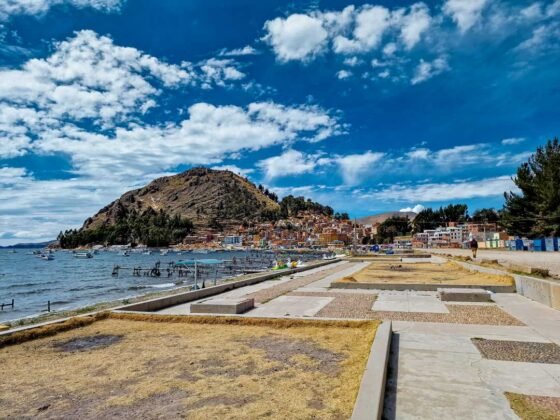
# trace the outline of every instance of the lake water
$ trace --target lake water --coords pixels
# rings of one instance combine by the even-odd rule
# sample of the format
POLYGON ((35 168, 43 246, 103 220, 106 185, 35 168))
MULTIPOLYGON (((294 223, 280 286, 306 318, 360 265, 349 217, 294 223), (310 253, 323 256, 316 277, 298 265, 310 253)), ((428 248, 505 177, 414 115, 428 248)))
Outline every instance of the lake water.
MULTIPOLYGON (((47 302, 51 301, 51 311, 60 311, 78 308, 101 302, 124 299, 156 291, 172 290, 192 283, 192 277, 182 279, 175 276, 169 279, 165 270, 170 262, 175 262, 186 259, 213 259, 226 260, 252 258, 272 259, 274 255, 249 253, 238 251, 213 252, 206 254, 190 252, 179 255, 171 252, 165 257, 156 252, 151 255, 133 252, 127 258, 116 252, 101 252, 90 259, 77 259, 70 252, 60 251, 54 253, 54 260, 50 261, 43 260, 31 254, 32 250, 18 249, 15 254, 8 250, 0 250, 0 303, 10 303, 11 299, 15 299, 15 309, 7 308, 0 312, 0 322, 8 321, 40 314, 47 310, 47 302), (144 268, 153 267, 157 260, 161 262, 162 273, 161 277, 132 276, 132 269, 121 269, 117 278, 112 275, 113 266, 132 267, 140 266, 144 268), (174 282, 184 279, 184 284, 177 286, 174 282)), ((230 276, 233 273, 219 272, 218 278, 230 276)), ((215 278, 212 273, 211 281, 215 278)))

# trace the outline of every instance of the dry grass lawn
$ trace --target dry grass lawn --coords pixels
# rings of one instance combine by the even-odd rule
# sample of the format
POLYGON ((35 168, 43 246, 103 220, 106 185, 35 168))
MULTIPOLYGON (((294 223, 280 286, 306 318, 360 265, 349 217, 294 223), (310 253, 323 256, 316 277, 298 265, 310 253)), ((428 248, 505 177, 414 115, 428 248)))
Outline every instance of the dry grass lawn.
POLYGON ((237 419, 256 418, 349 418, 351 414, 378 321, 348 322, 296 321, 215 318, 177 317, 150 316, 128 319, 124 314, 121 319, 109 318, 51 336, 0 348, 0 361, 3 377, 0 387, 0 417, 79 418, 184 418, 198 419, 219 418, 237 419))
POLYGON ((556 397, 534 396, 506 392, 505 394, 509 401, 511 407, 518 416, 523 420, 560 420, 560 398, 556 397))
POLYGON ((453 262, 448 262, 441 264, 436 264, 428 262, 424 263, 373 263, 355 274, 351 277, 347 277, 341 280, 364 283, 413 284, 469 285, 495 285, 506 286, 513 285, 514 281, 511 276, 503 275, 496 275, 470 271, 453 262))

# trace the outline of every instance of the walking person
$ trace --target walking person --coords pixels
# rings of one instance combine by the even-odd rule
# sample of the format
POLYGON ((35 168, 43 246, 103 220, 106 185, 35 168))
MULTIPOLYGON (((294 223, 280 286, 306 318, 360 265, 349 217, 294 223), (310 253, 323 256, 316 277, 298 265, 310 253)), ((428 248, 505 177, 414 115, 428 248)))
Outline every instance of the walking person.
POLYGON ((475 259, 477 257, 478 243, 474 237, 473 237, 471 241, 470 242, 470 246, 472 253, 473 259, 475 259))

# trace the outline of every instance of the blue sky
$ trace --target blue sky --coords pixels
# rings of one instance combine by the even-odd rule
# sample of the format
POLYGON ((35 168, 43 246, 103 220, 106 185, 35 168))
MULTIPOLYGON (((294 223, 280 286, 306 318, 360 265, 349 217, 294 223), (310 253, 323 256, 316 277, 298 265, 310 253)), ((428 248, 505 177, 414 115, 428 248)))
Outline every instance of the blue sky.
POLYGON ((560 0, 502 1, 498 0, 382 1, 238 1, 196 0, 0 0, 0 244, 52 239, 62 229, 80 226, 84 219, 129 189, 141 186, 158 176, 172 174, 198 165, 231 169, 282 194, 303 194, 357 217, 380 212, 464 202, 472 209, 490 206, 501 208, 503 192, 514 188, 510 177, 537 146, 559 134, 560 64, 560 0))

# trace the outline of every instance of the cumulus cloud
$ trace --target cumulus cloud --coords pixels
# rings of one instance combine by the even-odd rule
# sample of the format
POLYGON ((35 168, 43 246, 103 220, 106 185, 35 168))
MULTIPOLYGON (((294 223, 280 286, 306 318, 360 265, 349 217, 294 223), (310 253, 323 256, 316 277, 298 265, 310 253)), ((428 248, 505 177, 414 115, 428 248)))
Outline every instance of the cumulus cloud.
POLYGON ((0 102, 8 103, 17 108, 48 113, 49 118, 93 119, 103 124, 110 124, 116 120, 120 120, 139 109, 148 110, 153 104, 153 98, 159 94, 158 84, 170 88, 193 82, 194 73, 179 66, 165 63, 136 49, 116 46, 109 37, 97 35, 94 31, 85 30, 77 33, 73 38, 56 44, 55 52, 49 58, 28 60, 21 68, 16 70, 8 69, 0 70, 0 102))
POLYGON ((425 206, 421 205, 422 204, 418 204, 413 207, 409 207, 403 208, 398 211, 403 212, 413 212, 418 214, 419 213, 425 209, 425 206))
POLYGON ((266 180, 270 180, 276 178, 312 172, 318 164, 316 155, 308 156, 301 152, 291 149, 278 156, 271 157, 260 161, 256 164, 264 172, 266 180))
POLYGON ((264 26, 266 33, 264 40, 271 46, 277 57, 281 61, 299 60, 306 61, 310 60, 329 49, 335 53, 348 55, 361 54, 378 49, 383 44, 385 37, 390 37, 394 49, 399 43, 405 49, 410 50, 421 41, 422 37, 430 28, 432 20, 429 9, 424 3, 420 2, 414 4, 407 8, 400 8, 392 10, 380 5, 365 4, 359 7, 349 6, 340 11, 314 11, 307 14, 293 14, 285 18, 277 18, 267 21, 264 26))
POLYGON ((101 36, 92 31, 84 30, 76 33, 72 38, 56 43, 54 51, 49 57, 42 59, 30 59, 17 69, 0 68, 0 134, 3 138, 0 148, 0 157, 9 158, 25 155, 37 137, 48 137, 57 132, 65 137, 61 130, 79 131, 78 127, 93 125, 103 130, 112 129, 120 125, 142 124, 142 116, 158 105, 156 101, 163 91, 198 86, 208 89, 217 86, 224 86, 244 78, 244 74, 237 70, 235 61, 228 59, 209 59, 197 64, 184 62, 178 65, 167 63, 133 48, 118 46, 108 36, 101 36))
POLYGON ((420 60, 420 62, 416 68, 414 75, 411 80, 411 84, 415 85, 426 81, 444 72, 445 71, 449 70, 449 66, 445 57, 438 57, 432 61, 428 61, 420 60))
POLYGON ((352 76, 352 72, 351 72, 347 70, 339 70, 341 71, 337 72, 337 78, 342 80, 345 79, 349 78, 352 76))
MULTIPOLYGON (((406 48, 410 50, 412 48, 421 40, 422 34, 426 32, 430 27, 431 23, 431 16, 428 7, 422 3, 416 3, 411 8, 409 14, 404 14, 401 18, 401 27, 400 36, 406 48)), ((383 52, 391 54, 394 52, 395 44, 388 44, 383 52), (393 45, 390 48, 389 45, 393 45)))
POLYGON ((282 61, 299 60, 306 60, 320 53, 325 45, 328 34, 323 25, 320 19, 310 16, 302 14, 294 14, 286 18, 277 18, 266 22, 264 26, 267 33, 264 40, 271 45, 278 59, 282 61))
POLYGON ((472 28, 478 22, 481 17, 483 9, 487 6, 490 0, 447 0, 443 6, 444 13, 452 18, 458 26, 461 32, 465 32, 472 28))
POLYGON ((106 12, 110 12, 119 10, 126 0, 4 0, 0 2, 0 20, 5 20, 14 15, 43 15, 52 7, 59 5, 69 5, 79 8, 83 8, 87 7, 106 12))

